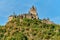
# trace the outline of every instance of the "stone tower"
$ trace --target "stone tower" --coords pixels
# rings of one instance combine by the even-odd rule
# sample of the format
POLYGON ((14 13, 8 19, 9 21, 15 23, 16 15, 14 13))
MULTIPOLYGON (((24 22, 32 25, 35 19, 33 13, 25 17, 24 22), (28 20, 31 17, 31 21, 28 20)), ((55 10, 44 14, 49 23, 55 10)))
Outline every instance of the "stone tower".
POLYGON ((31 7, 29 12, 32 16, 33 14, 33 18, 34 16, 37 20, 38 18, 38 14, 35 7, 33 5, 32 8, 31 7))
POLYGON ((7 21, 10 21, 15 18, 19 17, 21 19, 25 18, 32 19, 38 19, 38 14, 35 7, 33 5, 32 8, 31 7, 29 11, 27 15, 27 12, 26 14, 22 14, 17 16, 17 14, 16 16, 14 12, 12 16, 11 14, 9 17, 9 20, 7 21))

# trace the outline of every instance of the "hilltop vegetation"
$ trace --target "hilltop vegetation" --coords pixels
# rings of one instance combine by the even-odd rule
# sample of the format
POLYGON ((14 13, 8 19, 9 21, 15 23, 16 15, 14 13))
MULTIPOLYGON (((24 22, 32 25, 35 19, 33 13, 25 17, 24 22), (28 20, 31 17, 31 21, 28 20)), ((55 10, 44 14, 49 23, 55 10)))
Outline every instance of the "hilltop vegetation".
POLYGON ((25 17, 21 23, 19 18, 15 18, 11 21, 7 22, 5 26, 0 26, 0 40, 60 40, 60 25, 54 24, 49 24, 43 23, 41 19, 35 19, 31 20, 33 19, 26 19, 25 17))

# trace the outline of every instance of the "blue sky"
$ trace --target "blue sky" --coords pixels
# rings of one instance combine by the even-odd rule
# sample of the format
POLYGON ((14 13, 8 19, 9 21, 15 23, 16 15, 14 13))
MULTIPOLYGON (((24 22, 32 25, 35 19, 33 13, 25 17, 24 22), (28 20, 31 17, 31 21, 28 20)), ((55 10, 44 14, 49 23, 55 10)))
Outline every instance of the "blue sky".
POLYGON ((37 8, 37 12, 40 19, 47 18, 47 17, 51 19, 50 20, 57 24, 60 24, 60 0, 0 0, 0 25, 2 25, 6 24, 7 21, 8 23, 8 16, 14 13, 12 12, 15 12, 18 16, 18 14, 27 13, 28 13, 29 10, 32 6, 33 5, 37 8))

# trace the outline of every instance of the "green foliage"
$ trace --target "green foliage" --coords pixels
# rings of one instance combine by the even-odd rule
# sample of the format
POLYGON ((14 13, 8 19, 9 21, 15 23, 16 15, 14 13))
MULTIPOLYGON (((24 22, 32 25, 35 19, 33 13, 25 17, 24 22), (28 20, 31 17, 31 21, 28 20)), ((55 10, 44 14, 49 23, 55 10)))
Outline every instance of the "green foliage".
POLYGON ((14 35, 6 37, 5 36, 5 40, 28 40, 26 36, 21 32, 17 32, 19 33, 15 32, 14 35))
POLYGON ((13 20, 9 22, 4 26, 0 26, 0 40, 60 40, 60 25, 54 24, 49 24, 43 23, 41 19, 25 19, 27 18, 22 19, 23 21, 21 23, 19 18, 14 18, 13 20))

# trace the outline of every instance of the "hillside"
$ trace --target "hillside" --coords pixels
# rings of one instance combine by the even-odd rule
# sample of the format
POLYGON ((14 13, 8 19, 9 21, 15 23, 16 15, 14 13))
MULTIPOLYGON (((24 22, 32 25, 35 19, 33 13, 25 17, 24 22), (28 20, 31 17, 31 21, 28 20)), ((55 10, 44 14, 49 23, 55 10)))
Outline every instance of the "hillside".
POLYGON ((20 22, 20 19, 18 18, 14 18, 14 19, 8 22, 7 22, 5 26, 0 26, 0 40, 60 40, 60 25, 54 24, 47 24, 41 21, 43 20, 40 19, 35 19, 31 20, 33 19, 29 19, 25 18, 21 20, 24 20, 20 22))

